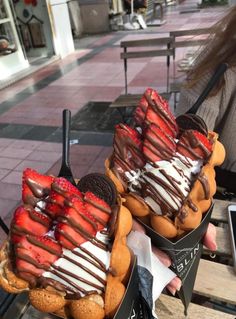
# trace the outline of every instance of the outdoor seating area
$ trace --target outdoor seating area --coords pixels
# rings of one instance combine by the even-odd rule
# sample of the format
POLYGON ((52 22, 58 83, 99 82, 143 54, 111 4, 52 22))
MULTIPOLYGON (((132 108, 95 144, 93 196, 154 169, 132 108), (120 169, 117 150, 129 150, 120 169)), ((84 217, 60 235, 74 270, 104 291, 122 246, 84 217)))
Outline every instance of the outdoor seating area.
MULTIPOLYGON (((183 82, 186 75, 186 73, 193 63, 199 47, 208 41, 208 37, 210 33, 210 28, 195 28, 197 29, 186 30, 170 31, 167 37, 163 37, 125 41, 120 42, 121 51, 120 56, 121 60, 123 60, 124 70, 124 87, 125 93, 116 98, 110 105, 110 107, 119 109, 133 106, 136 107, 141 95, 142 94, 130 94, 128 91, 128 65, 130 60, 142 59, 159 58, 165 61, 166 76, 166 87, 164 91, 159 93, 166 99, 169 100, 172 93, 174 97, 174 109, 176 108, 177 102, 177 96, 180 91, 183 82), (186 55, 176 64, 176 58, 179 58, 178 49, 183 48, 192 52, 186 51, 186 55)), ((156 71, 158 77, 158 68, 156 71)))

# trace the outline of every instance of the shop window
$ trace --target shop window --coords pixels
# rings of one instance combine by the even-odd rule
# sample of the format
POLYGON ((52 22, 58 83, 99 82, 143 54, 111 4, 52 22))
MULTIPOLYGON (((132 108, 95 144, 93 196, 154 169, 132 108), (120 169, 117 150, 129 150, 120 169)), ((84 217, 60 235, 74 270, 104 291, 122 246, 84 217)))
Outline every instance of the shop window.
POLYGON ((12 25, 12 21, 11 20, 8 11, 9 13, 10 8, 9 8, 6 0, 0 0, 0 56, 10 54, 16 51, 16 46, 15 37, 12 25))

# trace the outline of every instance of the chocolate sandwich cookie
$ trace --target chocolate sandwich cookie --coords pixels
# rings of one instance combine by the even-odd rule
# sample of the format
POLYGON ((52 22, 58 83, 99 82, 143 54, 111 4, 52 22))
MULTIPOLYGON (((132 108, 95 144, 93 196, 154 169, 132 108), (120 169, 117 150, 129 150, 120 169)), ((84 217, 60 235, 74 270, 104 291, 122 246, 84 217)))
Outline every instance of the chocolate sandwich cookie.
POLYGON ((183 131, 188 130, 196 130, 206 136, 208 135, 208 129, 206 124, 203 119, 199 116, 195 114, 185 114, 178 116, 176 119, 176 121, 179 127, 179 134, 181 135, 183 131))
POLYGON ((117 191, 115 185, 111 179, 104 174, 98 173, 90 173, 90 174, 83 176, 79 181, 77 185, 77 187, 81 192, 85 193, 86 191, 90 191, 102 199, 106 202, 111 206, 115 204, 116 204, 117 196, 117 191))

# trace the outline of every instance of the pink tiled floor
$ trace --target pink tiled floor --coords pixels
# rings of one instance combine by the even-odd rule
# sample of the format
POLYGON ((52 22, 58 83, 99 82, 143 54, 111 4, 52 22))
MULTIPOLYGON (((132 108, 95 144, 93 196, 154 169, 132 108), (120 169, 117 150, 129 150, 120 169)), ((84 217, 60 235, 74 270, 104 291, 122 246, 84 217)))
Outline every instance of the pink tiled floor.
MULTIPOLYGON (((82 64, 75 64, 74 68, 46 87, 34 93, 23 101, 17 103, 10 109, 0 115, 0 123, 8 123, 53 126, 61 126, 61 112, 65 107, 71 109, 73 115, 89 101, 112 101, 124 91, 123 63, 120 59, 120 49, 119 44, 120 40, 165 36, 172 30, 206 27, 218 20, 227 7, 219 7, 208 9, 203 9, 198 12, 179 14, 180 9, 197 4, 186 0, 181 5, 167 8, 165 15, 166 24, 159 27, 150 27, 146 30, 141 30, 137 32, 127 32, 121 31, 95 37, 91 45, 87 48, 79 49, 65 59, 55 62, 34 74, 25 78, 0 92, 0 103, 8 100, 27 88, 37 83, 41 80, 68 65, 89 54, 94 50, 102 48, 99 52, 82 64)), ((26 167, 32 167, 43 173, 49 170, 56 175, 60 169, 61 144, 55 143, 0 138, 0 208, 1 216, 8 225, 14 208, 20 199, 21 189, 21 172, 26 167)), ((148 85, 164 91, 166 84, 165 59, 152 59, 133 60, 128 66, 129 92, 142 93, 148 85)), ((111 147, 75 145, 71 153, 71 165, 75 176, 80 177, 87 173, 96 171, 104 172, 104 160, 111 152, 111 147)), ((179 51, 177 58, 182 58, 184 51, 179 51)), ((0 228, 0 240, 5 236, 0 228)))

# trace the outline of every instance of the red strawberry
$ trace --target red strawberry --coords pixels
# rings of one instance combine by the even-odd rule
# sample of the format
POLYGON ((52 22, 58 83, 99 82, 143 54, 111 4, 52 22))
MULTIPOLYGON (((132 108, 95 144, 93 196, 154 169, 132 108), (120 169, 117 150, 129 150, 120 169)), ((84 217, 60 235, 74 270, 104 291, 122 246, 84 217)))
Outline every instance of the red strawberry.
POLYGON ((43 269, 40 269, 36 267, 32 264, 20 258, 16 258, 16 261, 15 259, 17 273, 19 277, 27 281, 33 286, 35 286, 36 282, 36 278, 41 276, 44 271, 43 269))
POLYGON ((131 128, 127 125, 122 123, 117 125, 116 124, 115 131, 114 140, 113 144, 115 156, 120 158, 123 161, 129 166, 130 170, 143 167, 145 163, 143 158, 142 149, 142 145, 141 136, 137 130, 131 128))
POLYGON ((61 213, 60 215, 62 220, 62 222, 58 223, 55 230, 55 235, 57 239, 65 248, 72 249, 79 246, 84 242, 90 239, 95 237, 97 230, 97 226, 96 221, 93 216, 89 214, 85 208, 84 202, 76 196, 72 196, 68 201, 66 199, 65 204, 67 205, 61 213))
POLYGON ((60 178, 55 178, 53 183, 52 186, 52 190, 49 195, 49 197, 47 200, 46 210, 50 215, 55 217, 60 214, 63 209, 65 199, 68 198, 73 195, 73 196, 77 196, 78 198, 82 198, 82 193, 73 185, 67 180, 62 177, 58 177, 60 178))
POLYGON ((156 162, 160 160, 169 160, 174 154, 176 149, 176 145, 174 139, 163 131, 156 125, 155 124, 151 124, 148 128, 145 133, 145 138, 143 148, 143 152, 148 162, 156 162))
POLYGON ((51 188, 51 185, 54 179, 54 177, 45 175, 43 175, 32 169, 28 168, 26 168, 23 173, 22 182, 22 199, 24 203, 29 204, 35 206, 37 202, 48 194, 51 188))
POLYGON ((71 250, 75 248, 80 246, 83 243, 87 241, 93 237, 91 236, 89 237, 82 232, 76 231, 74 227, 70 226, 69 224, 63 223, 61 222, 56 225, 55 232, 55 237, 58 241, 63 247, 71 250))
POLYGON ((82 195, 80 191, 66 179, 63 177, 59 177, 54 179, 54 183, 52 185, 52 189, 56 192, 65 197, 65 198, 71 196, 71 195, 75 195, 81 198, 82 198, 82 195))
POLYGON ((94 217, 97 223, 98 227, 99 230, 103 229, 106 226, 111 214, 111 209, 109 205, 103 200, 94 195, 93 193, 88 191, 84 194, 85 207, 90 214, 94 217))
POLYGON ((45 207, 45 210, 51 217, 56 218, 56 216, 60 214, 63 209, 64 205, 65 198, 56 192, 52 190, 50 193, 49 197, 47 199, 47 203, 45 207))
POLYGON ((144 122, 146 113, 148 106, 149 105, 153 103, 153 102, 151 101, 160 99, 164 105, 165 102, 158 94, 156 91, 150 88, 147 88, 136 109, 134 115, 135 123, 142 127, 143 127, 144 122))
POLYGON ((11 236, 12 240, 14 243, 18 242, 21 236, 18 234, 26 234, 37 235, 41 236, 47 233, 51 225, 51 219, 46 215, 40 212, 36 211, 32 208, 28 206, 20 206, 15 210, 13 218, 11 224, 11 236))
POLYGON ((22 236, 19 241, 15 248, 15 255, 16 253, 18 271, 23 271, 27 272, 28 270, 37 276, 42 274, 42 272, 46 270, 60 257, 62 253, 62 249, 59 243, 58 244, 55 240, 48 236, 22 236))
POLYGON ((154 123, 160 127, 165 133, 173 137, 177 137, 178 127, 174 117, 170 110, 161 104, 160 104, 153 100, 153 104, 148 106, 145 119, 146 124, 149 125, 152 123, 154 123))
POLYGON ((97 230, 97 227, 95 218, 87 211, 83 202, 77 198, 76 197, 72 197, 68 203, 67 202, 68 206, 66 206, 61 214, 61 217, 64 217, 67 221, 67 223, 74 227, 80 232, 83 234, 88 235, 85 237, 92 237, 96 234, 97 230))
POLYGON ((206 136, 199 132, 194 130, 186 130, 181 136, 177 144, 177 152, 186 157, 190 158, 194 160, 200 159, 207 160, 211 154, 212 150, 212 146, 213 146, 211 142, 206 136))

